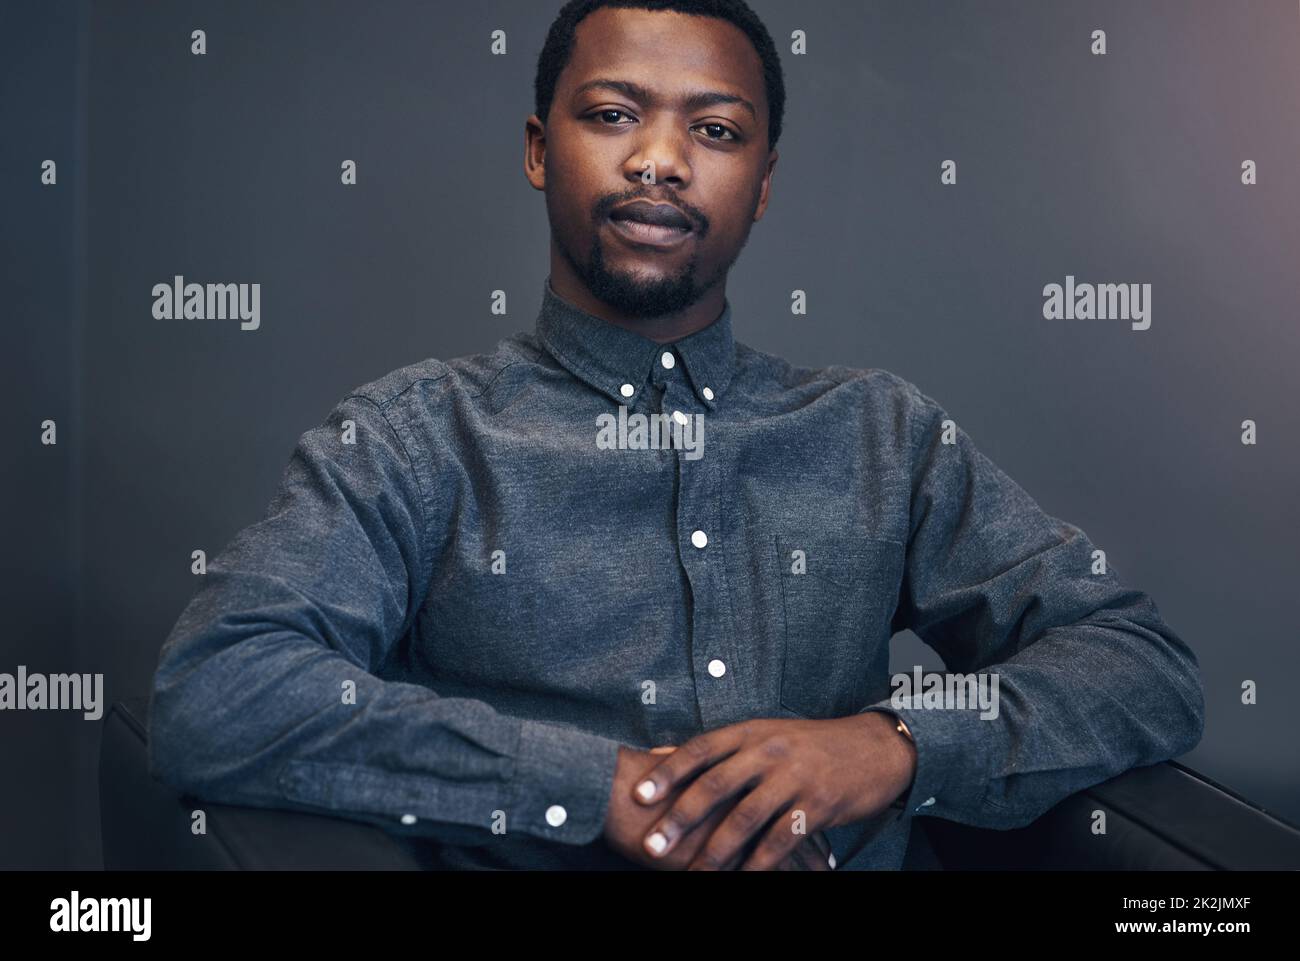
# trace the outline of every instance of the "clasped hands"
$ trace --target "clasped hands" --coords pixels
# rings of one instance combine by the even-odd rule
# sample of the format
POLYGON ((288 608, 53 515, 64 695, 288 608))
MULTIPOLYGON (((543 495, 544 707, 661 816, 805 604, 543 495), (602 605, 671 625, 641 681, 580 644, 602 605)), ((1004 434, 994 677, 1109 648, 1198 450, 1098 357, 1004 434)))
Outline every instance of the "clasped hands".
POLYGON ((836 719, 755 718, 702 733, 680 745, 642 751, 621 745, 603 835, 612 850, 641 865, 662 870, 832 870, 835 865, 823 829, 877 816, 909 788, 917 765, 915 747, 895 730, 895 720, 885 712, 872 711, 836 719))

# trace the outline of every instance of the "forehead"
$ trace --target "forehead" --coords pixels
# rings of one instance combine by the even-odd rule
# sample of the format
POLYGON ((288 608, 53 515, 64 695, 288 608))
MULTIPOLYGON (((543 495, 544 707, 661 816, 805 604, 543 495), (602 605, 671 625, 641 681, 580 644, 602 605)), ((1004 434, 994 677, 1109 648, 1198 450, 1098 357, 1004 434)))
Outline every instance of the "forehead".
POLYGON ((557 83, 557 93, 570 91, 590 78, 607 77, 638 83, 668 97, 676 90, 704 88, 743 95, 761 109, 766 106, 762 62, 748 37, 738 26, 719 18, 682 14, 677 12, 605 7, 592 12, 577 25, 572 53, 557 83))

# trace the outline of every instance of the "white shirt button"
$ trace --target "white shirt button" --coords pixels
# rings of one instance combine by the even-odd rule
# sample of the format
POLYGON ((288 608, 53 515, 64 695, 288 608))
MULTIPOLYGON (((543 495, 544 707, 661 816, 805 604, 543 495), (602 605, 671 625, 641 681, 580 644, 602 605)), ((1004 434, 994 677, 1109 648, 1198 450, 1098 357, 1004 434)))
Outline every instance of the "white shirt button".
POLYGON ((661 362, 663 367, 667 369, 672 369, 675 365, 675 358, 671 351, 665 351, 661 356, 661 362))
POLYGON ((688 417, 683 412, 679 411, 674 411, 672 416, 675 421, 682 426, 686 426, 688 422, 688 417))
POLYGON ((620 388, 621 395, 626 398, 630 398, 635 392, 633 385, 629 383, 625 383, 620 388))
POLYGON ((567 813, 564 807, 558 804, 549 806, 545 813, 545 818, 548 824, 554 827, 557 827, 563 824, 567 818, 567 813))
POLYGON ((723 661, 719 659, 713 659, 708 663, 707 668, 711 676, 718 678, 722 677, 725 673, 726 667, 723 661))
POLYGON ((712 401, 714 398, 714 393, 709 387, 705 386, 702 390, 702 394, 706 400, 712 401))
POLYGON ((707 535, 701 530, 695 530, 691 536, 691 540, 694 547, 702 549, 707 545, 708 541, 707 535))
POLYGON ((413 814, 408 813, 401 815, 401 823, 407 825, 416 824, 417 818, 413 814))

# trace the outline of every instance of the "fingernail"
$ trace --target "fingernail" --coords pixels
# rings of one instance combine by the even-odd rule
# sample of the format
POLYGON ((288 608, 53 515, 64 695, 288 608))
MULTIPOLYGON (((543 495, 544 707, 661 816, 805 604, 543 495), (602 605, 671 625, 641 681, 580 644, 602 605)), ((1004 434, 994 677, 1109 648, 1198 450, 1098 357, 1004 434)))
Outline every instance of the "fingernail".
POLYGON ((828 858, 828 862, 831 869, 835 869, 836 865, 836 859, 833 853, 831 853, 828 858))
POLYGON ((661 833, 657 831, 649 835, 646 842, 651 851, 657 855, 663 853, 667 845, 667 838, 661 833))
POLYGON ((656 791, 656 786, 653 780, 647 779, 639 784, 636 789, 639 796, 645 800, 652 799, 656 791))

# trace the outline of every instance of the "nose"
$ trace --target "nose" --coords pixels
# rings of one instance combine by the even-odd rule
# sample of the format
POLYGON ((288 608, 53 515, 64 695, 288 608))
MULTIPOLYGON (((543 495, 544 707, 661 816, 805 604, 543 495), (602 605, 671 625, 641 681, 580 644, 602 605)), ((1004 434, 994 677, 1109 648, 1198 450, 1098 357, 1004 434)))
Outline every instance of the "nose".
POLYGON ((690 183, 690 169, 687 154, 689 131, 682 130, 670 116, 664 116, 652 123, 643 122, 637 132, 633 147, 625 163, 625 175, 629 181, 634 179, 646 183, 667 182, 681 190, 690 183))

